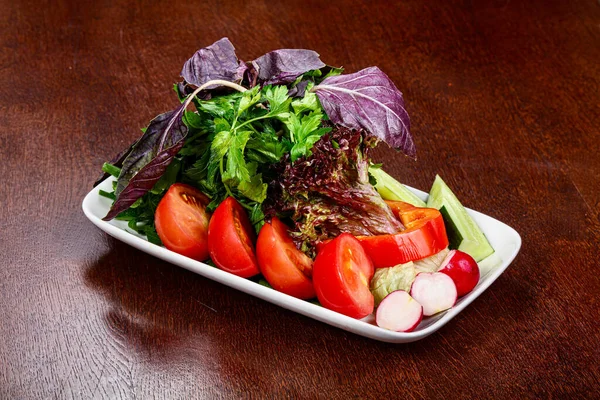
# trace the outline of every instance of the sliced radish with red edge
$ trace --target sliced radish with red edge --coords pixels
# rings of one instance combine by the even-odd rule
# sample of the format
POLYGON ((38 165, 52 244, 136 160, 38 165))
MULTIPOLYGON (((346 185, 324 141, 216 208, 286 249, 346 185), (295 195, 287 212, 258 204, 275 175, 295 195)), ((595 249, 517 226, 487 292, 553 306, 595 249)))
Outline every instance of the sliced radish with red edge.
POLYGON ((423 316, 430 316, 453 307, 457 299, 457 291, 456 286, 451 278, 445 274, 438 271, 433 273, 419 273, 416 277, 412 285, 410 295, 423 306, 423 316))
POLYGON ((423 315, 423 307, 404 290, 398 290, 388 294, 381 302, 378 307, 376 313, 376 324, 382 328, 398 332, 411 332, 416 328, 422 319, 423 315))

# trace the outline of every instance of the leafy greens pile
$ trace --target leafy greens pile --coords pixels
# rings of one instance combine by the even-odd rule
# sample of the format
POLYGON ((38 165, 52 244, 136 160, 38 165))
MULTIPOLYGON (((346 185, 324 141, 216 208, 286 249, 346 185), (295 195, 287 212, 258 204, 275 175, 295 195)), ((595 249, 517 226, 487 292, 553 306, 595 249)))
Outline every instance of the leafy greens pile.
POLYGON ((174 86, 181 104, 173 110, 159 115, 152 120, 139 139, 102 168, 105 174, 97 183, 110 174, 117 178, 113 193, 100 193, 114 200, 105 220, 116 218, 129 221, 130 227, 146 235, 151 242, 160 243, 154 228, 154 211, 164 192, 174 181, 194 185, 211 198, 210 211, 228 196, 234 196, 249 212, 251 221, 258 231, 265 217, 277 215, 293 222, 292 234, 299 248, 310 253, 315 243, 344 232, 360 235, 393 233, 403 229, 370 182, 368 149, 383 141, 411 157, 415 157, 415 147, 409 131, 410 124, 401 93, 384 73, 376 67, 370 67, 353 74, 341 74, 343 70, 325 65, 315 51, 296 49, 274 50, 249 63, 239 60, 230 41, 224 38, 196 52, 185 64, 181 73, 184 81, 174 86), (196 111, 187 111, 192 103, 196 111))

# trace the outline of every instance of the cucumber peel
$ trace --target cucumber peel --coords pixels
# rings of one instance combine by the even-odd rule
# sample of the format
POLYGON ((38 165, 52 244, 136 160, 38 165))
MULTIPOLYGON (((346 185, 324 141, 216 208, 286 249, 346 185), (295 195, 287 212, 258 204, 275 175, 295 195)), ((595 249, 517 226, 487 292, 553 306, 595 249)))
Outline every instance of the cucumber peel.
POLYGON ((425 202, 402 184, 384 171, 383 169, 375 167, 370 167, 369 170, 370 175, 374 177, 376 181, 375 188, 384 200, 402 201, 418 207, 424 207, 426 206, 425 202))
POLYGON ((427 203, 427 207, 435 208, 440 210, 444 220, 450 244, 450 248, 460 250, 469 254, 478 262, 491 255, 494 251, 486 237, 477 224, 468 213, 452 191, 441 178, 437 174, 430 191, 427 203))

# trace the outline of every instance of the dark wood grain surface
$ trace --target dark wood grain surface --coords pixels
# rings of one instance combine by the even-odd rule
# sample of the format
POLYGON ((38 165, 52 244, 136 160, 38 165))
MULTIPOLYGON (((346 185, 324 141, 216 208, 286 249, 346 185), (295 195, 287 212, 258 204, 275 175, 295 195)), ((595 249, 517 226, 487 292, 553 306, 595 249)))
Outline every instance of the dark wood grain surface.
POLYGON ((334 1, 223 1, 189 2, 0 0, 0 399, 175 398, 597 398, 599 388, 600 144, 600 7, 596 1, 334 1), (241 59, 251 59, 278 47, 315 49, 328 64, 344 66, 349 73, 375 64, 387 73, 405 95, 418 153, 416 162, 382 148, 375 154, 400 181, 427 191, 438 172, 467 205, 513 226, 523 236, 523 249, 510 267, 483 295, 437 333, 413 344, 391 345, 357 336, 264 302, 144 254, 105 235, 85 218, 80 205, 104 162, 130 143, 151 118, 178 102, 172 90, 184 62, 196 50, 224 36, 231 38, 241 59))

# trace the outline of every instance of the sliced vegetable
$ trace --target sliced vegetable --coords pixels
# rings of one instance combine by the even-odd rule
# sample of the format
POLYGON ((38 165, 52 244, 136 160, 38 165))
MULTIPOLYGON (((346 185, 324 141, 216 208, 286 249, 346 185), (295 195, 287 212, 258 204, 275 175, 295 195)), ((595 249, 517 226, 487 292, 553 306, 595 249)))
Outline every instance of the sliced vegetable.
POLYGON ((343 233, 323 247, 316 257, 314 265, 313 278, 315 289, 319 302, 325 307, 332 310, 357 319, 362 318, 372 313, 374 309, 374 298, 369 289, 369 283, 374 273, 373 265, 358 241, 351 234, 343 233))
POLYGON ((447 275, 440 272, 432 273, 419 273, 414 281, 410 292, 411 296, 423 306, 423 316, 430 316, 453 307, 457 299, 457 289, 452 279, 447 275))
POLYGON ((398 332, 412 332, 419 324, 423 317, 423 307, 404 290, 397 290, 387 295, 383 300, 377 309, 376 314, 376 324, 382 328, 398 332))
POLYGON ((479 282, 480 272, 478 265, 474 259, 468 254, 459 250, 451 250, 441 265, 439 271, 448 275, 455 283, 459 297, 463 296, 472 291, 479 282))
POLYGON ((267 281, 274 289, 295 297, 303 299, 309 299, 315 297, 315 292, 312 281, 313 269, 312 260, 296 248, 289 235, 287 226, 274 216, 271 221, 264 224, 259 233, 256 248, 256 254, 260 270, 267 281))
POLYGON ((172 185, 161 200, 156 210, 155 217, 155 226, 159 237, 167 249, 200 261, 208 259, 208 236, 209 214, 205 208, 211 200, 198 190, 186 184, 178 183, 172 185))
POLYGON ((410 190, 387 173, 383 169, 370 166, 369 171, 370 175, 374 177, 376 181, 375 187, 376 189, 384 200, 403 201, 418 207, 426 207, 426 203, 410 190))
POLYGON ((210 257, 217 267, 236 275, 247 278, 260 273, 254 250, 255 235, 248 216, 242 206, 233 197, 228 197, 215 210, 210 220, 208 230, 208 248, 210 257))
POLYGON ((420 226, 425 221, 435 219, 440 217, 440 214, 438 210, 432 208, 422 207, 416 207, 404 202, 385 201, 392 211, 402 222, 406 228, 410 228, 420 226))
POLYGON ((383 268, 418 260, 434 255, 448 246, 448 241, 443 220, 439 210, 415 207, 407 203, 399 202, 387 202, 394 213, 400 218, 407 229, 396 234, 356 237, 372 260, 376 268, 383 268))
POLYGON ((484 234, 476 223, 471 217, 452 191, 441 178, 437 175, 430 191, 427 206, 439 209, 443 216, 447 229, 451 249, 457 249, 465 252, 469 254, 478 262, 482 260, 494 252, 494 251, 484 234))

